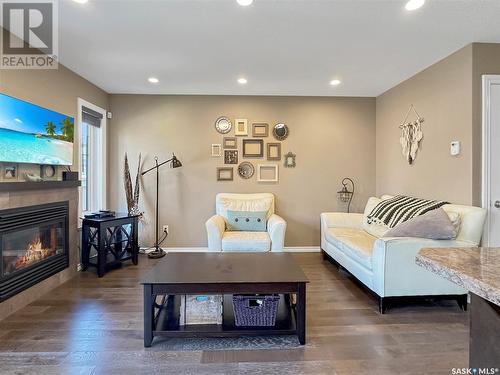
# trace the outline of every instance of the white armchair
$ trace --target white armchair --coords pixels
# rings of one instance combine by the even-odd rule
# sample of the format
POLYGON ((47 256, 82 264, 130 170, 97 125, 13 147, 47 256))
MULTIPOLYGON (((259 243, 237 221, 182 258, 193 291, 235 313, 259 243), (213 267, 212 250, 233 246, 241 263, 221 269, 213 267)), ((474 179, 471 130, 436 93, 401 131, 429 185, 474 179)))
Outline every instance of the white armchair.
POLYGON ((274 213, 275 206, 274 195, 270 193, 244 194, 219 193, 216 197, 216 215, 212 216, 206 223, 209 251, 281 251, 284 246, 284 241, 286 229, 286 223, 284 219, 274 213), (267 212, 267 232, 230 231, 226 231, 227 215, 227 210, 242 211, 263 211, 267 212))

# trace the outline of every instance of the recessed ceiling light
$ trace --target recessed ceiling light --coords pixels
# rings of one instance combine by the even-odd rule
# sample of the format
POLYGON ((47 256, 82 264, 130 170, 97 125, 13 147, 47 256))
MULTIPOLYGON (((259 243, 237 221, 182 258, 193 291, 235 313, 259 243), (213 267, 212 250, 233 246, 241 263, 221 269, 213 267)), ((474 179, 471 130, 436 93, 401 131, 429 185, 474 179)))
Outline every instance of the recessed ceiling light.
POLYGON ((72 0, 75 2, 80 4, 84 4, 88 2, 88 0, 72 0))
POLYGON ((405 8, 406 10, 411 11, 418 9, 424 5, 425 1, 426 0, 410 0, 406 3, 405 8))
POLYGON ((237 3, 242 6, 248 6, 252 4, 253 2, 253 0, 237 0, 237 3))
POLYGON ((159 83, 159 79, 155 77, 151 77, 147 79, 149 80, 148 81, 151 83, 155 83, 153 84, 158 83, 159 83))
POLYGON ((336 79, 330 81, 330 85, 335 86, 339 85, 341 82, 340 80, 336 79))
POLYGON ((238 78, 237 82, 240 84, 244 85, 245 84, 248 82, 246 78, 240 77, 242 78, 238 78))

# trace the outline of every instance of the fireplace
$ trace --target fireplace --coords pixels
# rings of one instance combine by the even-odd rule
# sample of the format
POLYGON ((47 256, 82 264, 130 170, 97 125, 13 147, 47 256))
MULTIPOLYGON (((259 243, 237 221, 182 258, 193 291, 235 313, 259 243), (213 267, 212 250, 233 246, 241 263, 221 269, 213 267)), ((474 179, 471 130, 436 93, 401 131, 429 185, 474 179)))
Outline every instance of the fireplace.
POLYGON ((62 202, 3 210, 0 210, 0 302, 18 293, 68 267, 69 260, 68 253, 68 202, 62 202))

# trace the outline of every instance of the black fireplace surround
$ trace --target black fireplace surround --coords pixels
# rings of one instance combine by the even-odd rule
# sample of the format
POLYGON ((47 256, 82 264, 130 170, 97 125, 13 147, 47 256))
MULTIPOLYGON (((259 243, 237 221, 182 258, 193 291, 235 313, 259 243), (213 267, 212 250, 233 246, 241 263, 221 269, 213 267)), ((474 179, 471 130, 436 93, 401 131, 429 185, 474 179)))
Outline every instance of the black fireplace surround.
POLYGON ((69 266, 68 220, 69 214, 69 201, 62 202, 0 210, 0 302, 5 300, 47 278, 61 271, 69 266))

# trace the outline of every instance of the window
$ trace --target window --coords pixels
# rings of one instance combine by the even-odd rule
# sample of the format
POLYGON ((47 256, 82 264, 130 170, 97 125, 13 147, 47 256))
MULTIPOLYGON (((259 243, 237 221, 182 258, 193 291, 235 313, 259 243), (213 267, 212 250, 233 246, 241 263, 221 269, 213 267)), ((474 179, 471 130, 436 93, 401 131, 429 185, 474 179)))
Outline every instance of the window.
POLYGON ((81 185, 80 192, 80 207, 79 211, 80 215, 90 212, 97 211, 105 208, 106 202, 106 180, 105 176, 106 168, 106 125, 105 110, 83 100, 79 99, 78 109, 79 127, 79 160, 81 185))

